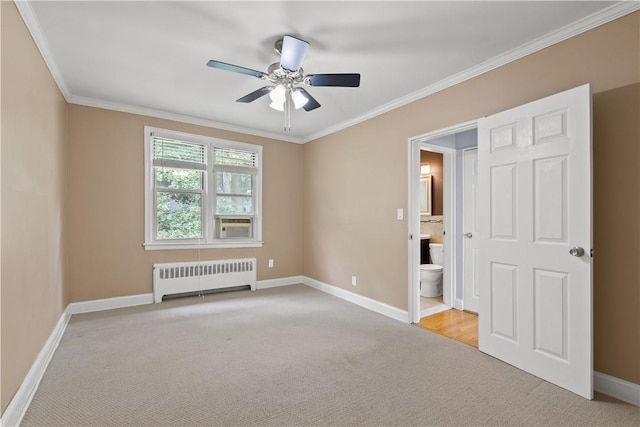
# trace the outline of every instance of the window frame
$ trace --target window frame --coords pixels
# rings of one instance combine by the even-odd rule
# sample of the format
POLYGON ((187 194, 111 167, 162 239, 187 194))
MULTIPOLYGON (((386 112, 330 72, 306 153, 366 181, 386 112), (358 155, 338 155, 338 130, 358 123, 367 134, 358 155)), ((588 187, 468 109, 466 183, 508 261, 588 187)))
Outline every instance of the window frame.
MULTIPOLYGON (((214 248, 262 247, 262 146, 240 142, 170 130, 148 126, 144 126, 144 163, 145 185, 145 236, 143 245, 146 250, 160 250, 214 248), (153 159, 153 136, 196 144, 204 145, 206 154, 205 158, 206 162, 202 193, 202 238, 188 239, 156 239, 156 194, 158 190, 156 186, 153 159), (235 149, 255 153, 256 157, 256 171, 252 184, 252 193, 254 206, 253 221, 253 236, 249 238, 216 238, 216 198, 217 194, 216 179, 216 170, 214 162, 215 148, 235 149)), ((237 215, 237 217, 247 217, 247 215, 237 215)), ((221 216, 235 216, 226 214, 221 216)))

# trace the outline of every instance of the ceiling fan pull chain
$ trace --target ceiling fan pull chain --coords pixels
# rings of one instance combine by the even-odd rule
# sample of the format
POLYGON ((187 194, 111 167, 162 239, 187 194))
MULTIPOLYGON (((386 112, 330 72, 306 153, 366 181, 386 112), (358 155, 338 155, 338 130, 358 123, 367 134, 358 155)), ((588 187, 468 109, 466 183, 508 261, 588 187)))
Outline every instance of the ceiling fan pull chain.
POLYGON ((288 87, 285 93, 284 113, 285 119, 284 130, 288 132, 291 128, 291 106, 292 102, 291 95, 292 89, 288 87))

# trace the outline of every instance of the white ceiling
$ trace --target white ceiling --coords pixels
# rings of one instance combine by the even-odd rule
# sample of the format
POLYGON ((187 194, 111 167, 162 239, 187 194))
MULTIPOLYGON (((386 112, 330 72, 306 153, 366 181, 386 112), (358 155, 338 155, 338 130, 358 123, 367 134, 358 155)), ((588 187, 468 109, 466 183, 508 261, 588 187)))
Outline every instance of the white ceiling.
POLYGON ((593 26, 610 19, 611 10, 622 5, 607 1, 493 2, 379 2, 235 1, 195 2, 173 1, 110 2, 80 1, 63 2, 43 1, 19 4, 20 10, 66 98, 71 102, 178 119, 297 142, 304 142, 433 92, 451 82, 459 81, 567 37, 589 25, 593 26), (273 49, 274 42, 286 33, 309 41, 310 48, 303 66, 305 73, 361 73, 360 88, 311 87, 307 89, 323 107, 310 112, 296 110, 292 117, 292 131, 283 132, 283 114, 268 108, 268 96, 249 104, 236 103, 235 99, 266 85, 257 78, 206 67, 207 60, 213 59, 263 71, 272 63, 279 60, 273 49))

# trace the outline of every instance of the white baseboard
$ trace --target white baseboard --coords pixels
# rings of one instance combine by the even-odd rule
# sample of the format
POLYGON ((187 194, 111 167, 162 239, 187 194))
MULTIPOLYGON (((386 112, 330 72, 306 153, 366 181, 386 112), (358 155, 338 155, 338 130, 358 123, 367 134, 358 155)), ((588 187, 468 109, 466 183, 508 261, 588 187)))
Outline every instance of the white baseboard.
POLYGON ((457 299, 457 297, 454 301, 453 308, 457 310, 463 311, 464 309, 464 304, 462 299, 457 299))
POLYGON ((2 415, 1 425, 11 427, 18 426, 27 410, 44 374, 49 363, 60 341, 69 321, 71 314, 68 306, 59 319, 49 337, 42 348, 20 386, 2 415))
POLYGON ((110 298, 79 302, 69 303, 68 308, 71 314, 76 314, 107 310, 149 304, 153 303, 153 296, 152 292, 147 294, 143 294, 119 297, 110 298))
POLYGON ((614 377, 598 372, 594 372, 593 376, 594 384, 594 390, 625 402, 638 406, 640 406, 640 385, 633 383, 614 377))
POLYGON ((332 285, 327 284, 311 278, 303 276, 303 283, 306 285, 350 302, 378 313, 405 323, 409 323, 409 318, 408 311, 399 309, 398 308, 346 290, 332 285))
POLYGON ((257 281, 256 289, 264 289, 282 286, 285 286, 303 283, 303 276, 291 276, 291 277, 263 280, 257 281))

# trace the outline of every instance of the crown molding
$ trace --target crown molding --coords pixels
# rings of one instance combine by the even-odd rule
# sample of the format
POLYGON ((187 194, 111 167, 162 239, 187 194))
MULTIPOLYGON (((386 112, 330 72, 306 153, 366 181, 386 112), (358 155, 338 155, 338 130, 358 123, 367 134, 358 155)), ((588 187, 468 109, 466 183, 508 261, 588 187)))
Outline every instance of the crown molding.
POLYGON ((69 102, 72 95, 63 77, 54 60, 43 32, 40 24, 34 12, 30 1, 22 0, 14 0, 14 2, 42 57, 57 85, 66 101, 69 102))
POLYGON ((30 1, 26 0, 15 0, 16 5, 44 60, 65 99, 70 103, 177 121, 293 143, 304 144, 355 125, 418 100, 490 71, 514 61, 636 11, 640 10, 640 2, 632 0, 623 0, 591 15, 541 37, 439 81, 420 90, 399 98, 354 118, 340 123, 305 137, 295 138, 275 133, 218 122, 206 119, 124 104, 115 103, 86 97, 75 96, 71 92, 56 65, 30 1))
POLYGON ((287 142, 299 144, 303 143, 302 139, 285 136, 277 133, 268 132, 256 129, 233 125, 206 119, 158 110, 142 107, 125 104, 117 103, 86 97, 81 97, 72 95, 68 101, 71 104, 86 106, 116 111, 169 120, 223 130, 272 139, 287 142))
POLYGON ((265 131, 223 123, 201 118, 131 105, 111 102, 88 97, 76 96, 71 92, 54 60, 38 19, 29 0, 13 0, 42 57, 62 94, 68 103, 106 109, 187 123, 250 135, 299 144, 303 143, 303 139, 265 131))
POLYGON ((640 2, 632 0, 624 0, 534 40, 446 78, 415 92, 399 98, 370 111, 364 114, 311 135, 304 139, 303 144, 355 125, 423 98, 488 72, 548 47, 634 12, 640 10, 640 2))

